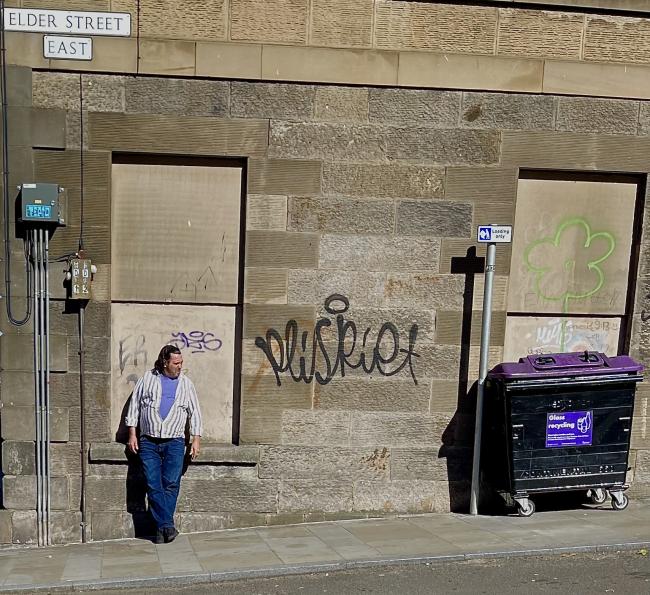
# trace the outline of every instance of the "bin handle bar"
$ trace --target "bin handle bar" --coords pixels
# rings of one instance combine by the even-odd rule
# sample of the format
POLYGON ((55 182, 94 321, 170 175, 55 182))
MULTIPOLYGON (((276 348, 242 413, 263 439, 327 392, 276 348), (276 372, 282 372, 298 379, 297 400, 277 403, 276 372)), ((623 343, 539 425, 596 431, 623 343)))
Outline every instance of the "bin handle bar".
POLYGON ((558 363, 557 358, 551 355, 526 356, 533 367, 537 369, 560 369, 580 367, 581 368, 599 366, 605 363, 602 357, 596 352, 586 351, 576 357, 577 361, 571 361, 563 363, 558 363))

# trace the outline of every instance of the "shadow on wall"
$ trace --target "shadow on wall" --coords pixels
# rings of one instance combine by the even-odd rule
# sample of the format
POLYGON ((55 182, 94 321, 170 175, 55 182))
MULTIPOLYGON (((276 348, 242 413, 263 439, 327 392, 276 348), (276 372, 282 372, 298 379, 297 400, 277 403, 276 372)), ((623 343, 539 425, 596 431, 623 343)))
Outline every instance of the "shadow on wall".
POLYGON ((115 434, 116 441, 125 445, 125 454, 127 459, 126 496, 127 512, 131 514, 134 530, 134 537, 145 538, 155 535, 156 529, 154 521, 147 508, 146 497, 146 485, 139 456, 131 453, 126 445, 128 440, 128 428, 124 422, 132 396, 131 394, 123 406, 118 427, 115 434))
MULTIPOLYGON (((484 272, 485 258, 476 256, 476 247, 469 247, 465 257, 453 257, 451 263, 451 274, 465 274, 461 334, 461 344, 458 383, 458 392, 456 410, 442 436, 442 445, 438 454, 439 458, 446 458, 449 486, 450 511, 465 513, 469 511, 472 467, 473 446, 476 412, 477 381, 469 382, 469 368, 475 276, 484 272)), ((499 501, 494 499, 488 489, 481 489, 481 507, 493 508, 499 501)))

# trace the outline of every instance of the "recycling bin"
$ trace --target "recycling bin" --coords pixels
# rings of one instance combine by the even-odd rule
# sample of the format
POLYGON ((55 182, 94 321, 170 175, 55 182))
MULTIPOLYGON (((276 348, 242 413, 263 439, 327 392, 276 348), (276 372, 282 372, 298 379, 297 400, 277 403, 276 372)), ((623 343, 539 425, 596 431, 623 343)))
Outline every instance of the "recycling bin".
POLYGON ((526 356, 515 363, 500 363, 487 374, 485 389, 482 453, 482 477, 511 505, 516 505, 521 516, 530 516, 536 511, 531 495, 552 492, 585 490, 594 503, 603 504, 609 495, 613 509, 624 510, 628 504, 626 480, 636 385, 642 378, 643 367, 627 356, 609 357, 599 352, 577 352, 526 356))

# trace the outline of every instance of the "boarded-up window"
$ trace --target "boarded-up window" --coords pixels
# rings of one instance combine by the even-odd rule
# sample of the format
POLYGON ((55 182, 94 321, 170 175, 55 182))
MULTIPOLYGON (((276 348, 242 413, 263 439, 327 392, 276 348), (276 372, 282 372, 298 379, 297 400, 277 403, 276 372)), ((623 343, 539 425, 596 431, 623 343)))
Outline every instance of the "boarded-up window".
POLYGON ((113 164, 112 179, 112 247, 111 294, 113 300, 198 302, 203 303, 236 303, 238 286, 241 167, 184 166, 129 164, 113 164))
POLYGON ((157 163, 149 159, 139 163, 127 159, 112 165, 112 242, 111 279, 112 315, 112 418, 115 429, 119 426, 124 406, 138 377, 152 366, 161 347, 169 343, 177 345, 183 353, 185 371, 196 385, 204 416, 204 437, 211 441, 230 443, 233 436, 233 403, 235 387, 235 373, 237 308, 240 298, 240 228, 242 167, 190 163, 157 163))
POLYGON ((625 328, 637 185, 633 180, 612 182, 597 180, 520 179, 518 186, 508 297, 504 361, 514 361, 527 354, 586 350, 598 350, 612 355, 617 353, 625 328))

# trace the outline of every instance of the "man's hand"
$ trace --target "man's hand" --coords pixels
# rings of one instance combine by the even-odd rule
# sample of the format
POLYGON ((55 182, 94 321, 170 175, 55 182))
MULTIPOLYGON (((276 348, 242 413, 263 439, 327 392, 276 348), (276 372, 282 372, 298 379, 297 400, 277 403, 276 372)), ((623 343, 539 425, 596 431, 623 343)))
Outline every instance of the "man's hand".
POLYGON ((191 460, 193 460, 197 457, 198 457, 200 450, 200 436, 194 436, 194 437, 191 444, 190 453, 191 460))
POLYGON ((129 427, 129 435, 127 444, 128 448, 132 453, 137 454, 139 449, 138 440, 136 434, 135 427, 129 427))

